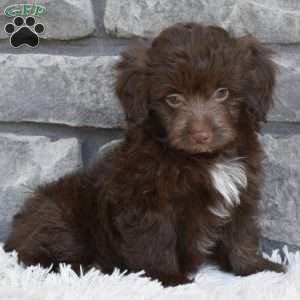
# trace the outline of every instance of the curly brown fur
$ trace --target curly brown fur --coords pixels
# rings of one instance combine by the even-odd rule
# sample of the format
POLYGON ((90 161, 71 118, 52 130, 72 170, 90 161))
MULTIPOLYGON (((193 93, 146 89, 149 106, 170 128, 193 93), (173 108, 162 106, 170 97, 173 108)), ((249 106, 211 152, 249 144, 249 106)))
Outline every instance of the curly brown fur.
POLYGON ((283 271, 283 267, 263 259, 257 252, 259 234, 256 221, 259 192, 263 180, 261 163, 263 154, 257 136, 258 127, 272 104, 272 95, 275 79, 275 67, 270 58, 271 52, 252 37, 234 38, 220 28, 191 23, 175 25, 165 30, 151 42, 142 43, 125 51, 116 67, 117 71, 116 93, 124 110, 128 124, 125 140, 117 148, 91 168, 67 175, 55 182, 41 186, 26 202, 23 208, 15 217, 11 233, 5 245, 6 250, 17 250, 21 261, 27 265, 38 264, 57 267, 60 262, 70 263, 77 271, 81 265, 85 268, 97 265, 103 272, 110 273, 116 267, 122 270, 136 271, 145 270, 146 274, 162 281, 164 285, 174 285, 189 282, 188 275, 198 269, 201 264, 209 260, 214 260, 224 269, 239 275, 246 275, 265 270, 283 271))

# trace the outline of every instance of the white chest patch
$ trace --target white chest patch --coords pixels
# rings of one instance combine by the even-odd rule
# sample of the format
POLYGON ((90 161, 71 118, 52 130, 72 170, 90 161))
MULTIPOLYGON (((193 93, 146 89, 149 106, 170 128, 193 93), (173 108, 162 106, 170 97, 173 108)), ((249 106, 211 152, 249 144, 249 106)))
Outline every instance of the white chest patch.
POLYGON ((220 203, 215 207, 211 207, 210 210, 215 214, 223 218, 229 216, 230 212, 230 208, 236 205, 240 205, 240 190, 247 188, 247 180, 245 164, 243 163, 241 158, 237 158, 235 159, 225 160, 225 161, 218 163, 209 171, 211 175, 213 184, 216 190, 224 197, 225 203, 220 203))

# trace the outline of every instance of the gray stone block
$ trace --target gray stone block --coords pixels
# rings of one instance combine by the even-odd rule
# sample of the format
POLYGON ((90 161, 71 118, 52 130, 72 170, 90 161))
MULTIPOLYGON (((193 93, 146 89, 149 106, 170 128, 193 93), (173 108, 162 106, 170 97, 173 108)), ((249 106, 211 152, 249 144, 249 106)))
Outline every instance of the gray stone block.
POLYGON ((164 28, 178 22, 194 21, 198 20, 210 24, 215 23, 219 24, 228 18, 234 7, 235 0, 220 0, 216 1, 188 0, 126 0, 122 1, 116 0, 107 0, 104 21, 104 25, 107 32, 119 37, 126 37, 137 36, 152 37, 164 28))
POLYGON ((265 163, 265 167, 266 179, 263 192, 263 200, 261 203, 261 215, 260 220, 263 236, 269 239, 284 242, 292 245, 296 245, 300 246, 300 184, 300 136, 296 135, 285 137, 275 137, 266 133, 261 139, 264 145, 267 156, 265 163))
MULTIPOLYGON (((46 7, 47 13, 45 16, 37 17, 36 20, 45 25, 45 31, 41 37, 47 39, 70 40, 85 37, 92 34, 95 30, 95 26, 93 8, 91 0, 39 0, 38 2, 30 1, 26 3, 37 3, 46 7)), ((4 0, 0 0, 1 13, 0 16, 0 40, 8 37, 4 29, 5 24, 12 21, 13 18, 10 18, 4 15, 4 9, 9 5, 19 3, 18 1, 4 0)))
MULTIPOLYGON (((114 76, 112 68, 117 60, 117 56, 81 56, 77 57, 34 54, 0 54, 0 75, 2 86, 0 93, 0 120, 17 122, 26 121, 63 124, 74 126, 89 126, 107 128, 123 127, 123 116, 117 100, 113 93, 114 76)), ((279 66, 278 83, 275 91, 276 99, 276 104, 268 119, 272 121, 284 121, 295 122, 300 121, 300 105, 298 89, 300 82, 300 60, 297 54, 299 47, 292 51, 282 48, 276 49, 278 54, 274 57, 279 66)))
POLYGON ((213 1, 199 0, 127 0, 122 1, 116 0, 107 0, 104 22, 105 26, 107 32, 115 35, 121 37, 142 36, 147 37, 155 35, 163 28, 171 25, 177 22, 188 22, 192 21, 219 25, 229 29, 239 35, 243 35, 249 33, 253 34, 265 42, 294 43, 300 41, 300 33, 298 27, 298 23, 300 19, 300 5, 299 1, 285 0, 220 0, 213 1))
MULTIPOLYGON (((123 115, 113 91, 114 78, 113 66, 117 60, 118 56, 76 56, 41 54, 0 54, 0 78, 2 85, 0 92, 0 121, 20 122, 24 121, 63 124, 74 126, 90 126, 102 128, 118 128, 124 126, 123 115)), ((276 99, 276 104, 268 119, 272 121, 295 122, 300 121, 300 105, 298 89, 300 82, 300 61, 298 53, 299 47, 292 49, 281 48, 275 48, 277 55, 273 57, 279 66, 278 83, 275 91, 276 99)))
POLYGON ((0 59, 0 78, 2 87, 0 91, 0 120, 18 122, 25 121, 64 124, 75 126, 90 126, 106 128, 118 127, 122 125, 122 114, 112 88, 114 82, 112 67, 117 58, 110 56, 104 57, 91 56, 79 57, 32 54, 15 55, 11 54, 1 54, 0 59))
POLYGON ((271 121, 294 122, 300 122, 300 101, 299 97, 300 75, 300 59, 299 54, 300 48, 297 47, 291 50, 282 48, 278 49, 274 48, 275 52, 276 50, 278 55, 274 56, 275 60, 278 65, 278 79, 277 86, 275 90, 275 106, 268 118, 271 121))
POLYGON ((1 133, 0 136, 0 225, 0 239, 6 234, 11 219, 23 202, 24 199, 35 189, 38 184, 55 179, 82 166, 81 149, 79 142, 73 138, 69 138, 53 141, 46 137, 32 136, 20 136, 12 134, 7 134, 1 133))
POLYGON ((228 19, 225 20, 223 24, 226 28, 230 29, 238 35, 242 35, 250 33, 254 35, 261 40, 267 43, 296 43, 300 41, 300 34, 298 25, 300 18, 300 2, 292 0, 238 0, 235 5, 228 19))

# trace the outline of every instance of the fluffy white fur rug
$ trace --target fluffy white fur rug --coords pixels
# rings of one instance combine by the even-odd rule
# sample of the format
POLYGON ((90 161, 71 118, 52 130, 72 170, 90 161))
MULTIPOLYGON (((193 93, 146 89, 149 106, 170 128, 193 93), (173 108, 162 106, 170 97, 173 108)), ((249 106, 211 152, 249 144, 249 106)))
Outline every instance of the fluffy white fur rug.
MULTIPOLYGON (((147 278, 140 277, 138 273, 125 276, 116 271, 110 276, 101 274, 99 271, 93 270, 83 276, 79 277, 67 266, 62 266, 59 274, 50 273, 46 270, 39 267, 24 268, 17 263, 16 253, 5 254, 0 244, 0 300, 103 300, 140 300, 147 299, 164 300, 186 299, 193 300, 219 299, 230 300, 238 299, 245 300, 258 300, 262 299, 273 300, 300 300, 300 253, 288 253, 287 247, 283 249, 289 266, 287 274, 278 274, 271 272, 265 272, 246 277, 239 277, 221 272, 212 266, 203 267, 197 274, 195 283, 171 288, 164 288, 156 281, 151 281, 147 278)), ((281 262, 278 251, 274 251, 270 260, 281 262)))

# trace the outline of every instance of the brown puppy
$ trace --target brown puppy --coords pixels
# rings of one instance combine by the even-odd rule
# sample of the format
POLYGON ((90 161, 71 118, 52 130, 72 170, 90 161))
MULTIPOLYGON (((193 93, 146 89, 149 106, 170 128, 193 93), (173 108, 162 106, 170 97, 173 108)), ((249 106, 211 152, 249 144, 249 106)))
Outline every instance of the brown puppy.
POLYGON ((257 254, 258 236, 256 221, 259 192, 263 180, 261 162, 263 154, 257 138, 258 127, 272 104, 272 95, 275 79, 275 67, 270 58, 270 51, 252 37, 234 38, 220 28, 190 23, 175 25, 165 30, 149 44, 142 44, 125 51, 117 67, 118 73, 116 91, 127 118, 128 127, 125 140, 103 160, 97 162, 93 168, 67 175, 55 182, 41 186, 26 202, 23 208, 15 217, 11 233, 5 245, 6 251, 17 250, 21 261, 28 265, 40 263, 44 266, 54 265, 54 269, 62 262, 70 263, 77 271, 80 265, 86 268, 96 265, 104 272, 112 272, 115 267, 131 271, 145 270, 146 274, 162 281, 164 285, 174 285, 189 282, 188 275, 193 272, 206 260, 214 260, 224 269, 240 275, 246 275, 265 270, 283 271, 283 267, 265 260, 257 254))

